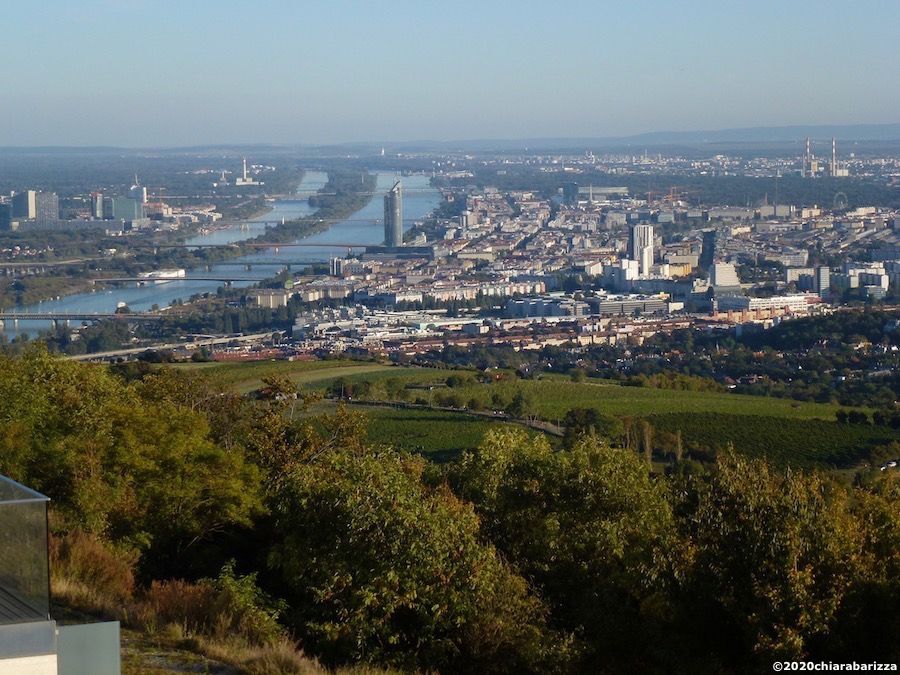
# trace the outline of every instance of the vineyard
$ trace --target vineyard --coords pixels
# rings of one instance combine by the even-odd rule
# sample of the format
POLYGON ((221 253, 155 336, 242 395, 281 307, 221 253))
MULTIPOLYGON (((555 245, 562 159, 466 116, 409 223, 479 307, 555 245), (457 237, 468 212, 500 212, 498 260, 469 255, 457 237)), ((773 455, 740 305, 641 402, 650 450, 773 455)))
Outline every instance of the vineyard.
POLYGON ((672 435, 680 430, 685 450, 706 452, 725 449, 730 443, 740 453, 758 457, 766 457, 778 463, 809 467, 849 467, 864 461, 873 447, 900 440, 900 432, 891 428, 861 424, 841 424, 819 420, 782 419, 776 422, 770 418, 710 413, 684 414, 651 414, 648 419, 656 431, 672 435))

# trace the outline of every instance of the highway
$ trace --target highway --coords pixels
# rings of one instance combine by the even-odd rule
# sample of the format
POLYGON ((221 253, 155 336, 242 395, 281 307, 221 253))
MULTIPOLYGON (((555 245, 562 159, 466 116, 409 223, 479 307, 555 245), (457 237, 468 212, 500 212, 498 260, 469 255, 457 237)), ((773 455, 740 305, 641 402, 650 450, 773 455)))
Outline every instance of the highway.
POLYGON ((190 347, 199 348, 203 346, 210 346, 226 344, 233 342, 256 342, 271 337, 273 332, 268 332, 244 335, 237 337, 219 337, 161 344, 136 348, 132 348, 70 356, 64 358, 76 361, 103 361, 141 354, 150 350, 155 351, 172 350, 190 347))

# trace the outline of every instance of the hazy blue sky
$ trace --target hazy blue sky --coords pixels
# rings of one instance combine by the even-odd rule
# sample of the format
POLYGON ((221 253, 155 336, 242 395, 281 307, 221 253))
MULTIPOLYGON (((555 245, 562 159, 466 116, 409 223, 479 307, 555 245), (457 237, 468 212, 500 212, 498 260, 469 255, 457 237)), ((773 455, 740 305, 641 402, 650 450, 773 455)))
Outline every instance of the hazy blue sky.
POLYGON ((584 2, 431 0, 379 2, 276 0, 41 0, 3 3, 5 79, 0 104, 0 145, 176 145, 224 142, 322 142, 366 140, 498 138, 619 135, 658 130, 688 130, 767 125, 900 122, 900 1, 715 0, 584 2))

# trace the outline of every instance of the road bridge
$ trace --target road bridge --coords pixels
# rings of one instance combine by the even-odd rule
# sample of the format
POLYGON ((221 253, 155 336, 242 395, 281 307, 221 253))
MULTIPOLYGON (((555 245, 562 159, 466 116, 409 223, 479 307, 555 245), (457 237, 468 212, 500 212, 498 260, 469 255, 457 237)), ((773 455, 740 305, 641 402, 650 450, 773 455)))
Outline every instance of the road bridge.
POLYGON ((130 244, 131 248, 138 249, 190 249, 239 248, 243 247, 259 249, 273 249, 302 247, 329 248, 379 248, 384 245, 379 244, 352 242, 293 242, 283 243, 246 241, 226 244, 190 244, 186 243, 130 244))
POLYGON ((318 259, 294 259, 272 260, 261 259, 263 260, 226 260, 208 263, 205 267, 209 268, 215 266, 241 266, 248 270, 254 266, 265 266, 288 267, 292 265, 305 265, 324 264, 328 260, 318 259))
MULTIPOLYGON (((294 219, 280 219, 274 220, 264 219, 219 221, 219 225, 254 225, 277 226, 289 222, 304 220, 314 222, 318 224, 353 223, 364 223, 376 227, 383 227, 383 220, 379 218, 317 218, 311 215, 307 215, 294 219)), ((404 218, 403 223, 414 223, 418 221, 424 220, 424 218, 404 218)))
POLYGON ((47 321, 56 328, 61 321, 67 324, 71 321, 91 322, 105 320, 113 320, 133 322, 152 322, 165 320, 165 316, 160 314, 132 312, 124 313, 69 312, 27 312, 5 311, 0 313, 0 330, 4 329, 7 321, 12 321, 16 327, 19 321, 47 321))
POLYGON ((230 285, 236 282, 244 281, 258 283, 272 277, 250 277, 219 275, 212 275, 196 276, 192 275, 184 277, 159 279, 155 278, 137 277, 109 277, 95 278, 91 279, 92 284, 103 283, 136 283, 140 285, 158 285, 172 282, 199 281, 219 281, 230 285))

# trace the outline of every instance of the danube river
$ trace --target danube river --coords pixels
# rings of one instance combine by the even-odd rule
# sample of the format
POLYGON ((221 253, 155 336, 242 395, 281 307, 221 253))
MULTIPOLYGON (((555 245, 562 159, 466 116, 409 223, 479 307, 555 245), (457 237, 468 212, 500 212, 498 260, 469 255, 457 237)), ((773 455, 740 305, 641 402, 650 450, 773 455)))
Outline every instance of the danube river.
MULTIPOLYGON (((177 299, 186 300, 196 294, 216 292, 222 281, 191 280, 192 276, 272 277, 278 273, 278 266, 263 263, 289 262, 294 260, 321 261, 348 254, 348 247, 291 246, 266 249, 221 263, 190 271, 185 279, 147 286, 124 285, 110 289, 99 287, 93 292, 73 295, 24 307, 17 311, 41 313, 112 313, 121 302, 134 311, 148 311, 154 306, 165 307, 177 299)), ((218 230, 188 239, 187 244, 229 244, 252 238, 263 232, 267 222, 296 219, 314 213, 306 198, 323 187, 328 177, 324 172, 307 171, 296 191, 296 197, 272 202, 270 211, 248 222, 249 228, 242 229, 238 226, 218 230)), ((368 204, 347 219, 333 224, 326 230, 300 240, 318 244, 345 243, 375 245, 383 243, 383 205, 381 197, 400 177, 392 173, 378 172, 376 194, 368 204)), ((404 230, 431 213, 440 203, 439 191, 430 188, 428 176, 415 175, 402 178, 403 188, 410 190, 403 194, 404 230)), ((33 335, 50 325, 45 321, 20 321, 18 328, 7 323, 5 334, 11 338, 20 333, 33 335)), ((256 281, 234 281, 235 287, 246 287, 256 281)), ((294 264, 292 270, 303 266, 294 264)))

